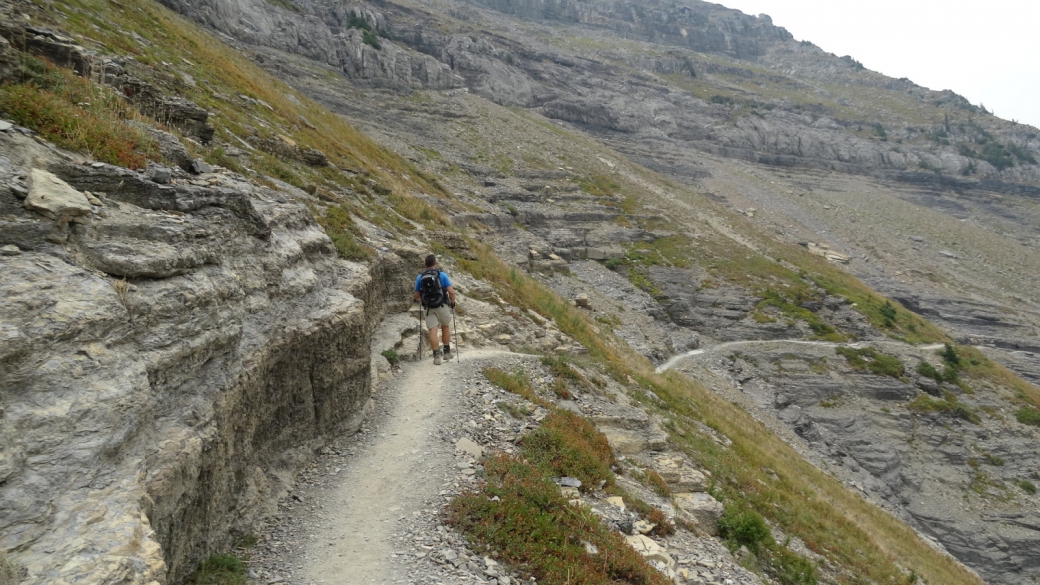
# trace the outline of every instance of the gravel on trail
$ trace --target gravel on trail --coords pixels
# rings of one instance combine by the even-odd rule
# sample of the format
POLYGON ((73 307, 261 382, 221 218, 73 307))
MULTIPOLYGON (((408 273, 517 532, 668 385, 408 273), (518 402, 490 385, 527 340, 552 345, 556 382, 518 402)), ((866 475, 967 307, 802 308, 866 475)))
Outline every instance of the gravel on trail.
POLYGON ((506 352, 470 350, 457 359, 435 367, 430 361, 404 364, 399 374, 376 391, 372 416, 357 433, 329 447, 298 478, 296 486, 279 505, 279 513, 260 536, 260 542, 251 551, 251 577, 255 582, 295 584, 487 583, 494 578, 498 585, 508 585, 509 574, 466 549, 463 538, 442 523, 444 505, 457 494, 476 486, 480 469, 478 446, 512 449, 511 442, 489 446, 490 427, 497 427, 495 434, 509 440, 520 436, 533 423, 501 415, 494 402, 520 400, 485 381, 480 371, 487 365, 510 368, 524 360, 536 359, 506 352))
MULTIPOLYGON (((250 577, 254 583, 296 585, 445 585, 449 584, 536 585, 533 580, 471 549, 463 536, 444 523, 446 506, 458 494, 478 487, 482 474, 481 456, 494 451, 518 452, 517 441, 550 413, 492 384, 481 373, 487 365, 511 371, 522 368, 541 385, 551 380, 539 363, 539 357, 496 350, 470 350, 463 357, 435 367, 430 360, 404 364, 394 377, 376 390, 372 415, 359 432, 330 445, 297 479, 296 485, 279 504, 279 512, 262 532, 257 545, 250 550, 250 577), (514 418, 509 413, 523 412, 522 418, 514 418)), ((671 558, 677 581, 692 585, 761 585, 761 579, 741 566, 718 539, 681 530, 667 539, 655 539, 671 558)), ((581 500, 605 521, 617 526, 639 520, 633 512, 611 504, 606 494, 597 490, 581 500)), ((600 412, 600 399, 587 395, 568 406, 589 413, 600 412)), ((625 476, 617 479, 648 502, 655 496, 625 476)), ((664 501, 656 505, 671 509, 664 501)))

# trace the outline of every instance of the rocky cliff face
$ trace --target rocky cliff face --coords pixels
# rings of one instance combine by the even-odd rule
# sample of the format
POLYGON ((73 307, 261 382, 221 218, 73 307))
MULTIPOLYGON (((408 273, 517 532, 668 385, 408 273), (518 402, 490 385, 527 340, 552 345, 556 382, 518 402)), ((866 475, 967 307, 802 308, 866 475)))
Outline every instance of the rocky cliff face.
POLYGON ((399 88, 443 89, 463 86, 502 105, 531 107, 547 117, 574 123, 600 135, 621 151, 655 170, 674 172, 674 165, 660 162, 690 149, 771 165, 823 168, 843 172, 879 175, 914 182, 964 176, 967 189, 980 187, 974 176, 989 180, 984 189, 1013 192, 1019 182, 1040 183, 1040 168, 1034 159, 1040 150, 1040 134, 1030 128, 995 120, 953 93, 929 91, 906 80, 894 80, 863 69, 852 59, 833 56, 808 43, 800 43, 765 17, 753 17, 706 2, 647 7, 611 2, 475 2, 492 10, 469 14, 462 5, 444 14, 400 3, 349 6, 302 2, 298 14, 259 0, 219 5, 167 3, 173 8, 250 45, 277 49, 336 67, 360 83, 399 88), (387 36, 379 49, 365 43, 356 19, 362 18, 387 36), (876 100, 889 97, 913 112, 899 113, 876 100), (538 23, 516 28, 505 15, 538 23), (460 21, 466 23, 457 33, 446 32, 460 21))
POLYGON ((368 344, 372 323, 408 293, 401 258, 388 253, 368 267, 339 261, 327 236, 301 204, 288 202, 289 195, 219 174, 194 175, 153 167, 148 175, 97 163, 92 166, 48 150, 13 130, 0 133, 0 245, 5 245, 0 281, 3 321, 0 339, 0 385, 4 391, 0 468, 1 548, 20 550, 21 563, 32 568, 32 582, 140 583, 178 581, 216 547, 227 546, 271 507, 298 462, 309 457, 328 437, 356 426, 365 412, 370 386, 368 344), (21 180, 41 166, 67 181, 65 195, 86 205, 76 213, 57 209, 50 217, 25 209, 20 196, 32 200, 44 186, 21 180), (392 296, 366 305, 374 291, 392 296))

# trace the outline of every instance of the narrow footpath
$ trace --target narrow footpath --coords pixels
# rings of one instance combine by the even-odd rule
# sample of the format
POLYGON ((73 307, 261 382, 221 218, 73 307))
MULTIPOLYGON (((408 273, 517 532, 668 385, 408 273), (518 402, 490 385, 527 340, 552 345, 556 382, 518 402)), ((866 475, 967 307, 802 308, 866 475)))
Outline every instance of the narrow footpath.
POLYGON ((435 367, 429 358, 419 363, 404 363, 393 379, 377 388, 374 412, 359 432, 328 449, 299 479, 296 487, 280 508, 281 513, 254 550, 251 576, 253 583, 296 585, 367 585, 459 583, 472 580, 446 571, 432 570, 425 558, 442 549, 457 549, 462 545, 441 523, 443 506, 453 495, 474 485, 480 450, 464 436, 485 417, 488 387, 482 380, 481 369, 489 365, 509 368, 529 357, 497 350, 464 350, 461 358, 435 367))

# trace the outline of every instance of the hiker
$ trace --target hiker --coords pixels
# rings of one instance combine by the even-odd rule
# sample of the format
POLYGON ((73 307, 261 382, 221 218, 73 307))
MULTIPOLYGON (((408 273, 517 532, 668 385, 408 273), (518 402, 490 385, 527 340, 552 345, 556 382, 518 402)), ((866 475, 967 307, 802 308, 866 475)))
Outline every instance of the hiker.
POLYGON ((429 332, 430 346, 433 350, 435 365, 441 365, 442 359, 451 360, 450 335, 450 326, 452 318, 449 308, 453 310, 455 306, 455 292, 446 273, 440 270, 435 255, 431 254, 425 258, 425 270, 417 276, 413 297, 427 310, 426 321, 429 332), (443 352, 438 339, 438 329, 443 341, 443 352))

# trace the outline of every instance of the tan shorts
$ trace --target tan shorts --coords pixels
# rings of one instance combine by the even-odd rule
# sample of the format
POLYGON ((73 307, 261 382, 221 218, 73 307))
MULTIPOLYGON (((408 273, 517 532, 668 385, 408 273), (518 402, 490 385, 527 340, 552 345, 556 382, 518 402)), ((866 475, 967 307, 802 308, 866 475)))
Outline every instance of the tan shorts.
POLYGON ((451 314, 449 305, 442 305, 441 307, 429 309, 426 318, 426 326, 431 329, 440 326, 451 326, 451 314))

